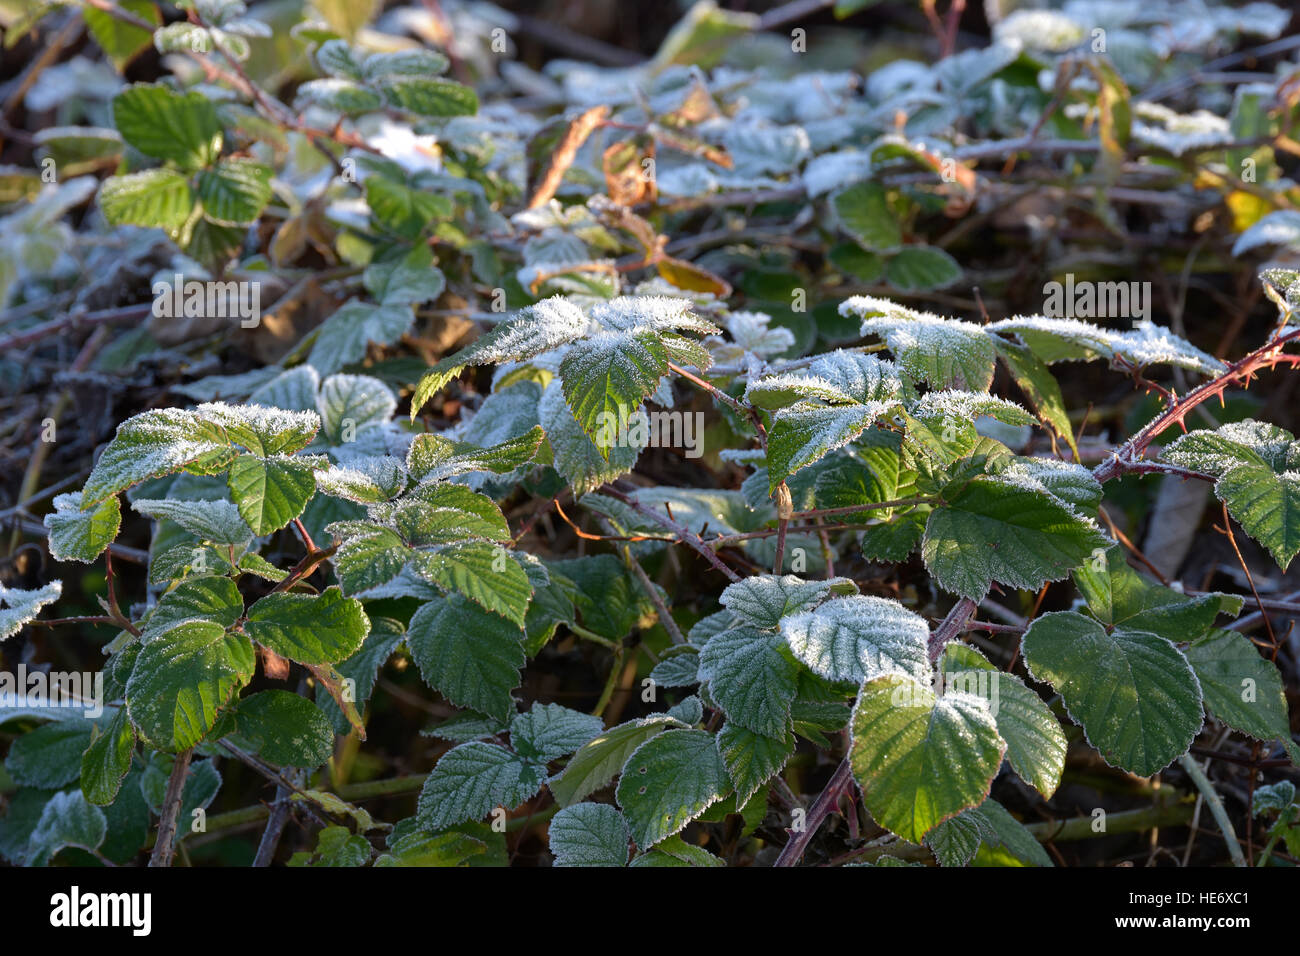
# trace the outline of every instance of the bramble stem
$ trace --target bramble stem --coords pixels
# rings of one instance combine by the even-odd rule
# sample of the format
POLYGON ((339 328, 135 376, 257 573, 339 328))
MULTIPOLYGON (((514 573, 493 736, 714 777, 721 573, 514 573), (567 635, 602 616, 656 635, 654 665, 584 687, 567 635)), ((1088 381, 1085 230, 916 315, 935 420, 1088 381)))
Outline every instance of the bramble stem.
POLYGON ((161 810, 156 842, 149 864, 150 867, 170 867, 175 850, 175 839, 178 819, 185 782, 192 757, 192 749, 187 749, 176 755, 166 788, 161 810))

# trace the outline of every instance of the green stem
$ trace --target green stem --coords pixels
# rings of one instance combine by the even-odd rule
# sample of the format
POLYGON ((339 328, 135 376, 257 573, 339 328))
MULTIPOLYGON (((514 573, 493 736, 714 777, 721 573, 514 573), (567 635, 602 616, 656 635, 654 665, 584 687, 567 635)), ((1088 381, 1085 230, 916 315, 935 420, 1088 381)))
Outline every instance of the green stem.
POLYGON ((1195 784, 1221 831, 1234 866, 1245 867, 1247 864, 1239 844, 1233 827, 1220 798, 1209 779, 1194 758, 1189 753, 1178 757, 1178 762, 1195 784))

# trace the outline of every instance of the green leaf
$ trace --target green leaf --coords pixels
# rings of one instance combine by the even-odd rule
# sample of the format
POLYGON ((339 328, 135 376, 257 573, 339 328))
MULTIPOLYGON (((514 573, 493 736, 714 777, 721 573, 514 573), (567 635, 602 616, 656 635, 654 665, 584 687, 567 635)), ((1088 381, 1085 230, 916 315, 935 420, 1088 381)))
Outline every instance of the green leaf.
POLYGON ((222 130, 214 102, 198 91, 177 94, 164 85, 136 84, 119 93, 113 100, 114 124, 127 142, 146 155, 175 162, 184 169, 197 169, 210 165, 219 155, 222 144, 222 130))
POLYGON ((544 765, 513 754, 502 747, 475 741, 460 745, 445 753, 425 782, 420 795, 416 817, 421 827, 428 830, 440 830, 466 821, 483 819, 496 805, 509 810, 535 795, 541 788, 546 774, 544 765))
POLYGON ((788 731, 774 737, 759 734, 728 720, 717 734, 717 748, 737 795, 737 802, 743 805, 782 769, 795 750, 795 736, 788 731))
POLYGON ((437 299, 447 284, 443 273, 433 265, 432 253, 426 244, 417 244, 399 258, 390 258, 372 262, 366 269, 363 277, 366 288, 380 305, 418 305, 437 299))
POLYGON ((790 476, 819 460, 829 452, 848 444, 888 411, 889 405, 883 402, 869 402, 865 404, 826 406, 802 403, 785 408, 776 413, 768 436, 767 459, 769 491, 773 491, 790 476))
POLYGON ((783 617, 814 608, 832 595, 848 595, 857 593, 857 585, 849 579, 839 577, 826 580, 805 580, 795 575, 755 575, 730 585, 722 593, 720 601, 723 606, 746 622, 758 628, 776 628, 783 617))
POLYGON ((1068 413, 1059 384, 1046 365, 1028 347, 996 338, 995 346, 1015 381, 1039 417, 1056 435, 1065 440, 1074 454, 1075 460, 1080 459, 1068 413))
POLYGON ((553 465, 577 496, 584 495, 631 471, 640 455, 641 448, 629 442, 617 445, 602 452, 578 423, 566 403, 560 382, 552 382, 545 391, 538 410, 540 420, 553 454, 553 465))
POLYGON ((144 412, 123 422, 95 465, 83 489, 82 506, 88 507, 149 478, 159 477, 186 468, 202 474, 211 474, 222 470, 237 454, 224 430, 200 417, 196 412, 179 409, 158 409, 144 412))
POLYGON ((376 220, 386 229, 406 239, 417 239, 432 227, 435 221, 451 218, 454 210, 452 201, 444 196, 418 190, 379 175, 372 175, 365 180, 366 200, 376 220))
POLYGON ((370 843, 362 836, 352 833, 347 827, 334 825, 323 828, 318 835, 316 849, 312 852, 299 851, 292 856, 287 865, 293 867, 360 867, 369 861, 372 851, 370 843))
MULTIPOLYGON (((416 830, 391 840, 389 846, 391 853, 379 856, 373 865, 377 867, 454 867, 466 865, 470 859, 487 853, 487 845, 482 841, 455 830, 431 835, 416 830)), ((490 862, 483 865, 495 865, 490 862)))
POLYGON ((154 499, 135 498, 131 503, 134 511, 159 521, 172 521, 202 541, 220 545, 245 546, 254 536, 252 530, 240 515, 238 508, 233 502, 219 499, 204 500, 154 499))
POLYGON ((506 474, 533 460, 547 436, 540 426, 535 426, 525 434, 487 448, 453 440, 438 434, 416 435, 408 449, 407 466, 412 476, 421 481, 439 481, 457 475, 476 472, 489 472, 493 474, 506 474))
POLYGON ((790 723, 790 705, 796 694, 797 664, 782 653, 784 641, 778 633, 742 626, 714 635, 700 654, 700 679, 709 681, 710 692, 730 721, 769 737, 780 737, 788 731, 790 723))
POLYGON ((796 658, 817 674, 830 680, 861 683, 887 673, 903 673, 921 678, 927 676, 931 667, 927 649, 931 630, 926 621, 897 602, 873 596, 854 595, 830 599, 815 610, 790 615, 780 622, 781 634, 796 658))
POLYGON ((227 484, 241 516, 258 536, 265 535, 284 527, 301 514, 317 488, 313 468, 303 461, 286 456, 268 457, 241 455, 231 462, 227 484))
MULTIPOLYGON (((372 617, 370 633, 359 650, 336 667, 342 677, 353 681, 353 701, 359 709, 370 699, 380 671, 405 637, 405 629, 401 622, 381 617, 372 617)), ((331 696, 317 695, 317 705, 329 718, 337 733, 346 734, 350 724, 331 696)))
POLYGON ((25 863, 29 866, 44 866, 61 850, 67 847, 77 847, 90 851, 97 850, 104 841, 107 831, 107 822, 103 811, 89 803, 79 789, 55 794, 44 807, 39 820, 30 837, 25 863))
POLYGON ((1090 743, 1099 750, 1108 763, 1146 777, 1162 769, 1188 750, 1203 722, 1200 686, 1186 658, 1169 640, 1152 633, 1119 627, 1110 630, 1076 612, 1052 612, 1035 619, 1021 641, 1025 662, 1035 679, 1051 683, 1062 697, 1072 719, 1081 724, 1090 743))
POLYGON ((161 228, 173 234, 177 233, 191 217, 194 209, 194 197, 188 180, 178 172, 168 169, 153 169, 106 179, 100 189, 98 200, 100 208, 107 222, 112 225, 132 225, 161 228))
POLYGON ((321 433, 331 445, 345 445, 356 440, 365 429, 386 424, 391 418, 398 402, 392 390, 379 379, 363 375, 331 374, 321 385, 317 403, 321 417, 321 433))
POLYGON ((1246 532, 1266 548, 1284 572, 1300 549, 1300 445, 1289 432, 1275 426, 1248 420, 1219 428, 1218 432, 1194 431, 1181 437, 1164 451, 1163 457, 1171 462, 1216 476, 1215 493, 1246 532))
POLYGON ((249 637, 286 658, 307 665, 331 664, 347 659, 360 647, 369 631, 370 623, 359 600, 344 597, 338 587, 331 587, 316 595, 281 592, 270 594, 253 604, 249 610, 245 629, 249 637))
POLYGON ((575 419, 607 461, 617 442, 619 423, 626 422, 641 404, 656 388, 660 379, 668 370, 668 355, 659 334, 651 331, 599 333, 572 345, 560 363, 560 372, 565 399, 575 419))
POLYGON ((453 81, 425 76, 416 77, 392 74, 382 77, 378 83, 390 105, 416 113, 422 116, 439 117, 449 117, 473 115, 478 112, 478 97, 472 88, 453 81))
POLYGON ((117 709, 107 727, 99 731, 82 756, 80 775, 82 792, 90 803, 102 806, 111 805, 116 799, 125 777, 130 770, 135 747, 136 736, 127 715, 126 707, 117 709))
POLYGON ((674 729, 649 739, 630 755, 619 780, 616 795, 637 845, 645 849, 680 831, 693 819, 722 797, 730 785, 726 769, 718 752, 713 734, 700 730, 674 729))
POLYGON ((1018 775, 1042 794, 1045 799, 1050 799, 1059 784, 1065 761, 1067 741, 1058 721, 1040 697, 1013 675, 999 671, 978 651, 964 644, 953 642, 946 645, 940 665, 946 687, 983 697, 988 703, 1000 735, 1007 744, 1007 759, 1018 775))
POLYGON ((964 866, 974 858, 978 865, 1013 865, 1052 866, 1050 857, 1029 831, 996 801, 989 799, 978 806, 969 809, 941 824, 928 834, 925 841, 943 866, 964 866), (979 859, 985 851, 990 851, 988 860, 979 859))
POLYGON ((1115 545, 1099 554, 1073 572, 1073 577, 1093 616, 1104 625, 1123 625, 1126 629, 1148 631, 1178 642, 1193 641, 1210 630, 1218 613, 1236 614, 1244 603, 1240 597, 1220 594, 1210 594, 1193 597, 1148 581, 1127 564, 1122 547, 1115 545))
POLYGON ((130 718, 142 737, 156 748, 178 753, 197 744, 215 724, 218 714, 253 676, 256 660, 249 636, 227 631, 219 625, 205 620, 185 621, 152 636, 142 648, 125 690, 130 718))
POLYGON ((524 570, 505 548, 484 542, 469 541, 416 554, 412 566, 416 573, 447 591, 458 592, 488 610, 501 615, 522 628, 533 589, 524 570))
POLYGON ((280 690, 268 690, 248 696, 239 701, 232 712, 238 737, 251 743, 253 752, 274 766, 291 766, 312 770, 326 763, 333 754, 334 732, 324 713, 312 702, 296 694, 280 690))
POLYGON ((630 836, 626 820, 616 808, 606 804, 580 803, 563 809, 552 818, 549 827, 549 845, 557 866, 622 867, 627 865, 630 836))
POLYGON ((654 613, 654 607, 637 581, 633 579, 621 561, 609 554, 605 554, 550 563, 549 567, 576 585, 573 599, 585 627, 613 641, 619 642, 645 617, 654 613))
POLYGON ((1263 657, 1248 638, 1234 631, 1215 629, 1188 645, 1185 654, 1200 684, 1206 708, 1210 714, 1234 729, 1260 740, 1281 740, 1295 763, 1300 764, 1300 749, 1292 739, 1285 691, 1277 666, 1263 657))
MULTIPOLYGON (((152 43, 152 31, 126 21, 104 10, 88 5, 82 12, 86 24, 97 42, 120 72, 131 59, 152 43)), ((126 12, 155 26, 159 26, 162 18, 153 0, 117 0, 115 6, 126 12)))
POLYGON ((856 295, 841 304, 840 313, 845 316, 855 315, 863 319, 861 334, 881 336, 903 368, 913 379, 925 382, 936 388, 949 388, 985 393, 991 384, 996 362, 994 343, 983 327, 905 308, 887 300, 856 295))
POLYGON ((863 802, 875 820, 901 838, 916 843, 945 820, 985 800, 1006 748, 984 699, 961 693, 936 698, 930 688, 903 674, 887 674, 863 684, 851 721, 852 737, 849 760, 863 795, 863 802))
POLYGON ((526 660, 522 647, 523 632, 456 593, 444 599, 431 601, 422 606, 411 619, 407 639, 408 647, 426 683, 453 703, 502 719, 514 710, 511 692, 520 683, 520 671, 526 660))
POLYGON ((77 494, 59 494, 53 500, 55 511, 44 516, 43 522, 49 533, 49 549, 52 557, 60 561, 74 560, 84 563, 91 563, 105 550, 117 535, 120 525, 120 504, 117 496, 111 496, 85 510, 81 511, 81 496, 77 494))
POLYGON ((410 329, 415 317, 409 306, 375 305, 351 299, 335 311, 319 329, 307 362, 323 375, 330 375, 342 368, 362 360, 370 343, 388 345, 395 342, 410 329))
POLYGON ((184 580, 162 596, 143 624, 143 634, 145 641, 183 621, 200 619, 217 622, 223 627, 232 627, 243 613, 244 603, 236 585, 230 578, 215 576, 203 576, 184 580))
POLYGON ((18 785, 45 789, 57 789, 75 781, 81 773, 81 757, 90 743, 94 727, 91 721, 78 717, 44 724, 17 738, 10 747, 4 768, 18 785))
POLYGON ((603 725, 601 718, 555 704, 534 703, 529 711, 516 715, 511 722, 510 733, 512 747, 522 756, 545 763, 570 754, 602 733, 603 725))
POLYGON ((200 171, 196 181, 197 194, 203 203, 205 214, 214 221, 227 225, 243 225, 256 221, 271 198, 271 167, 248 159, 232 159, 223 161, 211 168, 200 171))
POLYGON ((1046 582, 1063 578, 1096 550, 1111 543, 1094 523, 1048 492, 1026 487, 1023 483, 992 477, 976 477, 955 492, 944 489, 945 505, 936 508, 929 517, 922 546, 923 559, 939 587, 976 601, 983 599, 993 581, 1020 589, 1036 589, 1046 582))
POLYGON ((592 739, 577 750, 566 766, 564 771, 548 780, 548 786, 559 805, 569 806, 583 799, 591 793, 604 787, 618 774, 633 752, 649 739, 669 727, 682 727, 680 722, 665 714, 659 714, 621 724, 592 739))
POLYGON ((831 203, 842 228, 869 251, 891 251, 900 246, 902 241, 901 227, 889 204, 886 189, 877 183, 861 182, 837 191, 831 198, 831 203))
POLYGON ((945 288, 961 277, 962 269, 956 260, 943 249, 927 246, 909 246, 900 250, 887 261, 885 267, 885 279, 890 286, 901 291, 910 292, 945 288))
POLYGON ((22 626, 38 616, 42 608, 58 599, 62 592, 62 583, 56 580, 38 589, 30 589, 6 588, 0 585, 0 600, 5 606, 0 609, 0 642, 18 633, 22 626))

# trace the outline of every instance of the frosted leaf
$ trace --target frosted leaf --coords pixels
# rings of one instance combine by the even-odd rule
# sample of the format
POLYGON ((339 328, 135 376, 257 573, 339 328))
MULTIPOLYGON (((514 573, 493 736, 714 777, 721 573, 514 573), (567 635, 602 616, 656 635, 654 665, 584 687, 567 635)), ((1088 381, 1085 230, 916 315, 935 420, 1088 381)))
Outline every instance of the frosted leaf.
POLYGON ((1235 257, 1262 245, 1282 245, 1293 247, 1300 243, 1300 212, 1292 210, 1282 210, 1267 214, 1243 232, 1234 243, 1232 252, 1235 257))
POLYGON ((48 542, 51 556, 60 561, 74 560, 86 563, 93 561, 104 551, 116 536, 120 526, 120 502, 116 495, 110 496, 85 511, 81 510, 81 495, 73 493, 56 495, 53 500, 55 511, 44 516, 43 522, 48 531, 48 542))
POLYGON ((1082 43, 1089 34, 1083 24, 1069 16, 1055 11, 1043 10, 1016 10, 994 25, 993 35, 995 39, 1021 42, 1026 48, 1057 53, 1066 51, 1082 43))
POLYGON ((801 469, 816 462, 828 453, 849 443, 890 410, 892 403, 880 402, 834 406, 822 406, 805 402, 782 409, 775 414, 769 436, 767 452, 769 491, 774 491, 779 484, 801 469))
POLYGON ((848 149, 838 152, 828 153, 815 157, 809 161, 803 173, 802 180, 809 196, 815 198, 839 188, 867 178, 873 169, 870 154, 856 149, 848 149))
POLYGON ((538 424, 538 406, 543 392, 536 382, 523 381, 494 392, 485 399, 482 406, 456 429, 452 438, 485 447, 496 445, 519 437, 538 424))
POLYGON ((995 348, 983 327, 964 321, 945 318, 900 306, 888 300, 855 295, 841 304, 840 312, 844 317, 857 316, 862 319, 862 334, 882 337, 905 371, 913 378, 936 387, 984 391, 991 384, 996 358, 995 348))
POLYGON ((219 500, 136 499, 132 503, 132 508, 139 513, 156 520, 170 520, 201 540, 220 545, 245 545, 254 537, 252 530, 240 515, 237 506, 230 501, 219 500))
POLYGON ((778 373, 752 381, 745 392, 746 399, 765 408, 776 408, 801 398, 814 398, 839 404, 895 401, 901 395, 902 387, 897 368, 893 363, 875 356, 841 350, 836 350, 817 358, 806 370, 778 373))
POLYGON ((1182 115, 1160 104, 1139 101, 1134 106, 1134 121, 1132 125, 1132 137, 1138 142, 1161 149, 1175 156, 1180 156, 1188 152, 1216 148, 1232 142, 1234 137, 1227 119, 1204 110, 1199 110, 1192 114, 1182 115))
POLYGON ((308 411, 317 409, 316 397, 320 384, 320 374, 312 365, 304 364, 281 373, 249 395, 248 403, 290 410, 308 411))
POLYGON ((410 306, 378 306, 353 298, 339 307, 320 327, 307 361, 324 376, 364 358, 368 344, 373 343, 387 345, 395 342, 409 330, 414 320, 414 313, 410 306))
POLYGON ((204 419, 223 428, 232 441, 259 455, 291 454, 307 446, 315 435, 321 424, 320 416, 311 411, 292 411, 256 405, 233 406, 221 402, 200 404, 195 411, 204 419))
POLYGON ((794 335, 789 329, 770 326, 771 316, 760 312, 736 311, 729 314, 723 322, 733 341, 729 343, 712 335, 703 341, 714 356, 715 361, 728 363, 741 361, 747 352, 762 358, 772 358, 789 350, 795 343, 794 335))
POLYGON ((713 636, 700 654, 698 676, 709 683, 710 692, 729 720, 763 736, 781 737, 789 730, 791 704, 797 693, 798 666, 782 653, 783 639, 776 632, 743 625, 713 636))
POLYGON ((744 176, 757 176, 765 174, 783 175, 793 172, 811 153, 808 134, 799 126, 773 126, 754 123, 733 122, 723 133, 722 140, 735 165, 735 173, 744 176))
POLYGON ((901 673, 924 679, 929 675, 930 665, 927 648, 930 630, 925 620, 896 602, 876 597, 855 595, 830 599, 816 609, 788 616, 780 621, 780 631, 794 655, 816 673, 831 680, 860 683, 888 673, 901 673))
POLYGON ((1112 337, 1111 344, 1114 351, 1140 366, 1158 364, 1175 366, 1209 375, 1216 375, 1226 370, 1225 364, 1164 328, 1147 321, 1140 321, 1133 330, 1112 337))
POLYGON ((578 497, 630 471, 635 465, 641 449, 636 447, 617 445, 611 448, 607 460, 578 423, 569 409, 558 381, 553 381, 547 388, 538 407, 539 418, 554 453, 554 467, 569 484, 578 497))
POLYGON ((389 500, 399 495, 406 487, 407 473, 404 463, 398 458, 386 456, 382 457, 364 457, 349 459, 345 465, 334 464, 326 471, 317 473, 316 480, 318 490, 325 494, 360 503, 372 503, 389 500))
POLYGON ((605 729, 601 718, 559 705, 534 703, 529 711, 518 714, 512 719, 510 729, 511 743, 514 749, 523 756, 543 762, 548 762, 572 753, 600 734, 605 729))
POLYGON ((172 408, 150 410, 127 420, 118 427, 116 435, 100 456, 83 489, 83 506, 93 504, 144 480, 169 474, 184 467, 201 464, 205 471, 217 469, 228 463, 236 454, 225 431, 192 411, 172 408))
POLYGON ((318 399, 324 437, 333 445, 349 444, 364 428, 388 423, 396 409, 396 397, 388 386, 379 379, 363 375, 334 375, 323 380, 318 399))
POLYGON ((857 586, 848 578, 835 578, 827 580, 806 580, 791 574, 782 576, 768 575, 756 575, 730 585, 723 591, 720 600, 723 606, 749 623, 761 628, 775 628, 784 616, 812 608, 831 595, 856 593, 857 586))
POLYGON ((1277 470, 1286 470, 1290 459, 1300 458, 1295 449, 1294 437, 1284 429, 1268 423, 1248 419, 1223 426, 1216 430, 1196 430, 1181 436, 1164 450, 1163 457, 1168 461, 1217 476, 1236 466, 1258 460, 1277 470))
MULTIPOLYGON (((619 440, 618 423, 627 422, 644 400, 657 388, 660 378, 668 372, 669 354, 662 339, 650 329, 599 333, 573 345, 561 362, 561 383, 566 401, 576 420, 604 456, 609 456, 619 440)), ((684 300, 662 300, 686 306, 684 300)))
POLYGON ((425 782, 420 795, 416 817, 423 829, 437 830, 468 821, 482 819, 497 805, 512 809, 539 792, 546 775, 544 765, 524 759, 498 746, 476 741, 457 746, 444 754, 425 782))
POLYGON ((629 850, 630 834, 626 821, 616 808, 606 804, 580 803, 563 809, 552 818, 548 831, 549 845, 557 866, 617 867, 626 866, 629 850))
POLYGON ((1219 374, 1226 365, 1164 328, 1145 320, 1137 322, 1131 330, 1123 332, 1104 328, 1078 319, 1037 316, 1018 316, 989 324, 988 330, 1001 333, 1015 333, 1045 362, 1088 360, 1098 357, 1112 358, 1117 354, 1136 365, 1168 364, 1207 374, 1219 374))
POLYGON ((561 296, 553 296, 521 310, 514 319, 497 326, 477 341, 451 357, 460 365, 481 365, 528 358, 581 338, 592 330, 592 323, 576 305, 561 296))
POLYGON ((1008 461, 998 473, 999 478, 1018 487, 1046 491, 1082 512, 1095 512, 1101 498, 1101 487, 1089 469, 1075 463, 1061 461, 1057 459, 1017 457, 1008 461))
POLYGON ((1030 413, 1017 403, 991 395, 958 390, 943 390, 926 393, 911 409, 913 416, 922 419, 936 418, 971 421, 980 416, 988 416, 1012 425, 1032 425, 1036 420, 1030 413))
POLYGON ((707 333, 720 331, 713 324, 692 313, 690 300, 675 296, 621 296, 594 306, 591 310, 591 319, 604 329, 625 332, 645 330, 663 331, 668 330, 690 330, 707 333))
POLYGON ((6 587, 0 583, 0 631, 0 641, 16 635, 23 625, 37 617, 42 608, 58 599, 63 591, 61 581, 55 580, 40 588, 28 590, 6 587))
POLYGON ((669 504, 674 520, 699 535, 706 529, 712 533, 731 534, 758 528, 773 511, 757 512, 749 507, 740 491, 661 487, 638 489, 630 494, 641 506, 650 508, 667 517, 665 503, 669 504))

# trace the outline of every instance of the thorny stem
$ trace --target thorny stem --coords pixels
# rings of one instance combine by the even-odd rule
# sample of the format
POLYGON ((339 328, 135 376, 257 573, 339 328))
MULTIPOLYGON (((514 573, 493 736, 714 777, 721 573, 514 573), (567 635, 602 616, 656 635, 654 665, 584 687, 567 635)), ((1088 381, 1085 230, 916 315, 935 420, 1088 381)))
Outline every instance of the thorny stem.
POLYGON ((931 661, 937 661, 945 645, 956 638, 967 626, 967 622, 976 609, 977 603, 967 598, 962 598, 955 604, 941 623, 931 634, 928 645, 928 650, 931 661))
POLYGON ((697 535, 671 518, 643 505, 633 497, 608 487, 603 492, 624 503, 639 513, 673 532, 683 542, 695 550, 732 582, 739 581, 740 577, 718 557, 717 553, 697 535))
POLYGON ((1284 352, 1282 347, 1300 337, 1300 327, 1274 338, 1229 366, 1219 376, 1204 383, 1173 402, 1162 412, 1118 448, 1109 458, 1094 469, 1093 476, 1102 483, 1127 473, 1141 473, 1152 470, 1169 471, 1168 467, 1151 469, 1152 463, 1139 460, 1156 436, 1173 424, 1183 424, 1185 418, 1194 408, 1239 382, 1247 384, 1258 370, 1280 364, 1300 365, 1300 356, 1284 352))
POLYGON ((852 776, 850 763, 847 756, 839 765, 824 789, 811 806, 805 818, 803 828, 798 831, 789 831, 791 836, 790 840, 783 849, 774 864, 775 867, 792 867, 796 865, 805 851, 808 844, 824 820, 835 807, 840 797, 851 784, 852 776))

